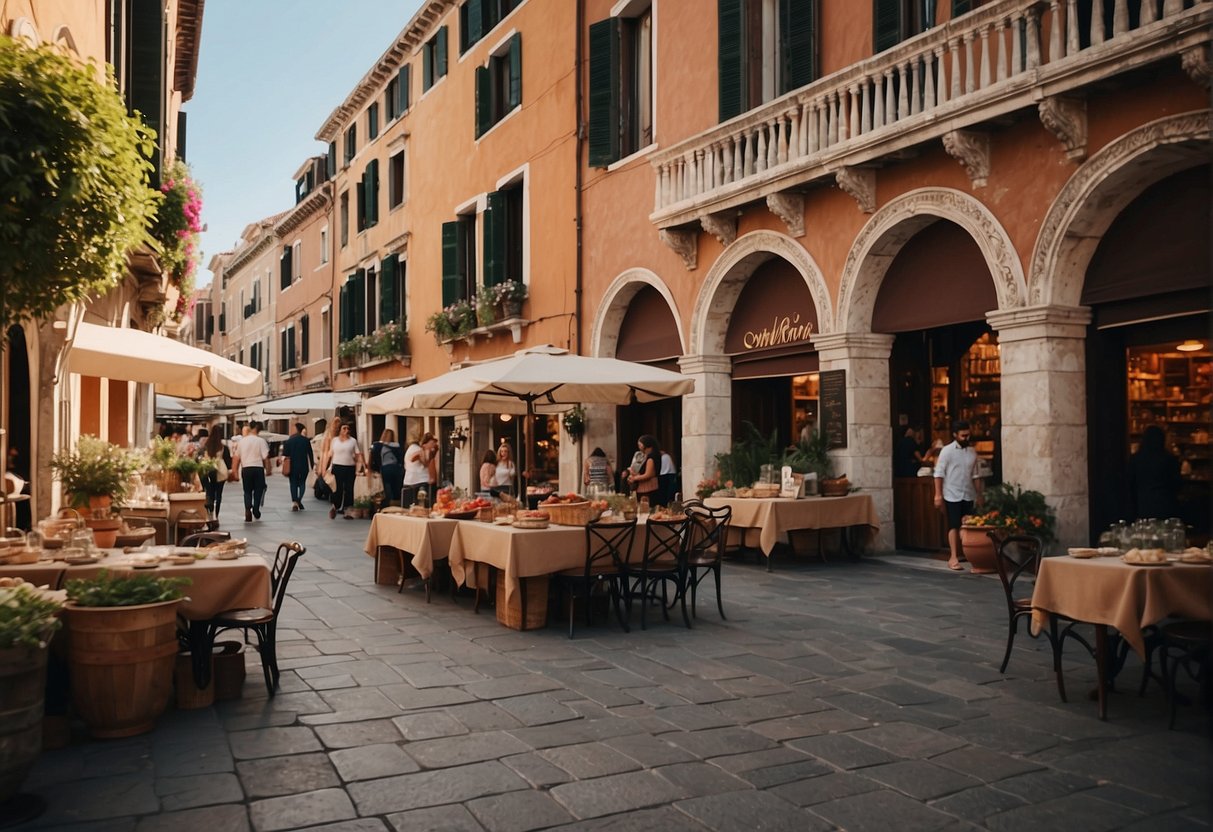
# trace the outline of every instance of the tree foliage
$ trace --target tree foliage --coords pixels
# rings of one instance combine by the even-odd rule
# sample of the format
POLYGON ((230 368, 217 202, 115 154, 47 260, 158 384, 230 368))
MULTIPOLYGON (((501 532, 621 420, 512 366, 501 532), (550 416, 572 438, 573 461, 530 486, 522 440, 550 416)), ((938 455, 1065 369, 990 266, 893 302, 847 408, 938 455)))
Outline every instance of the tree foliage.
POLYGON ((93 67, 82 66, 45 45, 34 50, 10 37, 0 36, 0 252, 0 330, 24 319, 45 317, 60 306, 112 288, 124 274, 128 251, 145 241, 161 195, 149 186, 154 133, 135 116, 129 115, 109 73, 105 84, 98 82, 93 67))

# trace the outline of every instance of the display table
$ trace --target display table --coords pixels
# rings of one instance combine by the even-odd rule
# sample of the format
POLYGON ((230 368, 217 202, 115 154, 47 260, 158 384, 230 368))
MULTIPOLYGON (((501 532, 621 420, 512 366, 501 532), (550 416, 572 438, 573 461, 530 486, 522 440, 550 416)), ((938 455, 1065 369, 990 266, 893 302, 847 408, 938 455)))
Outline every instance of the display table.
POLYGON ((402 584, 405 576, 404 553, 411 555, 411 566, 426 584, 427 601, 429 597, 429 584, 435 561, 447 558, 455 530, 460 521, 441 518, 423 518, 402 514, 377 513, 373 518, 363 550, 375 560, 376 584, 402 584), (384 557, 384 549, 394 549, 398 557, 384 557))
POLYGON ((767 558, 769 568, 772 551, 780 535, 795 530, 846 529, 853 526, 867 526, 874 530, 880 528, 871 496, 864 494, 852 494, 843 497, 775 498, 708 497, 704 501, 705 505, 712 508, 728 506, 732 509, 730 532, 739 529, 744 546, 758 546, 767 558))
POLYGON ((1146 657, 1142 629, 1169 616, 1208 621, 1213 615, 1213 565, 1173 563, 1142 566, 1124 563, 1117 557, 1081 559, 1062 556, 1042 559, 1032 598, 1032 629, 1034 633, 1049 628, 1051 613, 1095 625, 1099 707, 1099 717, 1106 720, 1107 670, 1107 627, 1114 627, 1139 656, 1146 657))

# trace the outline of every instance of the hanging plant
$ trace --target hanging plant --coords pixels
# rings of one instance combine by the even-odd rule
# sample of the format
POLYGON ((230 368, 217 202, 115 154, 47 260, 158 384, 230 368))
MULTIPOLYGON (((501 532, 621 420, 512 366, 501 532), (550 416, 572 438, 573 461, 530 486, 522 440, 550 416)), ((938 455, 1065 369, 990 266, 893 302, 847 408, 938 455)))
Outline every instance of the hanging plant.
POLYGON ((200 258, 199 235, 202 230, 201 212, 202 208, 201 189, 191 176, 187 164, 178 160, 166 170, 160 190, 163 196, 152 232, 161 248, 161 263, 184 297, 193 292, 194 276, 200 258))
POLYGON ((565 431, 572 439, 577 440, 584 434, 585 424, 585 411, 579 404, 566 412, 562 420, 565 431))
POLYGON ((62 305, 111 290, 127 271, 127 253, 148 239, 148 230, 162 195, 149 186, 154 135, 136 116, 130 116, 110 71, 104 81, 97 79, 95 67, 80 65, 48 45, 33 49, 7 36, 0 36, 0 185, 0 252, 0 331, 21 320, 45 317, 62 305))

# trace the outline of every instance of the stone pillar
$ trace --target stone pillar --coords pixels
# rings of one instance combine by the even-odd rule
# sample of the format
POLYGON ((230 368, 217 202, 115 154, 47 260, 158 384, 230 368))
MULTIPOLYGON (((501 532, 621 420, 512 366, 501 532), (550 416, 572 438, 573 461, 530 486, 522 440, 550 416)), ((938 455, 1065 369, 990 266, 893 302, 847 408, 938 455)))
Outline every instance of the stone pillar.
POLYGON ((881 527, 871 543, 875 551, 891 551, 894 547, 892 468, 892 430, 890 424, 890 394, 889 359, 894 336, 874 333, 834 333, 814 335, 811 342, 818 351, 821 371, 846 370, 847 447, 830 451, 835 475, 846 474, 853 486, 858 486, 873 499, 881 527))
MULTIPOLYGON (((616 419, 617 405, 590 403, 583 405, 585 412, 585 432, 581 441, 580 457, 576 462, 576 467, 573 473, 574 489, 580 491, 583 487, 582 480, 583 464, 595 447, 602 447, 613 469, 617 471, 619 460, 615 459, 618 440, 616 419)), ((631 461, 629 456, 625 463, 631 461)))
POLYGON ((715 454, 727 452, 732 444, 731 378, 732 364, 731 357, 724 355, 685 355, 679 359, 681 372, 695 380, 695 390, 683 397, 683 431, 681 451, 681 466, 683 489, 688 496, 694 493, 696 484, 706 476, 716 472, 715 454))
POLYGON ((1058 540, 1063 545, 1088 545, 1088 486, 1086 409, 1085 338, 1091 315, 1087 307, 1038 306, 991 312, 986 318, 998 334, 1001 359, 1001 444, 1003 481, 1041 492, 1056 513, 1058 540))

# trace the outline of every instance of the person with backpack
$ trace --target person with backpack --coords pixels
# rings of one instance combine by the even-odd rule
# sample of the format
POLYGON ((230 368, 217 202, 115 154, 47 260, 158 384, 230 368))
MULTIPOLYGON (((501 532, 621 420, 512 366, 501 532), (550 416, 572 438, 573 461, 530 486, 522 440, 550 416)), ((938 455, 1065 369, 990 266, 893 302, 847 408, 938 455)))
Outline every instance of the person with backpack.
POLYGON ((379 473, 382 478, 385 498, 388 504, 399 504, 404 480, 403 457, 400 445, 396 440, 394 431, 390 428, 383 431, 379 441, 372 445, 370 456, 370 470, 379 473))

